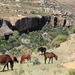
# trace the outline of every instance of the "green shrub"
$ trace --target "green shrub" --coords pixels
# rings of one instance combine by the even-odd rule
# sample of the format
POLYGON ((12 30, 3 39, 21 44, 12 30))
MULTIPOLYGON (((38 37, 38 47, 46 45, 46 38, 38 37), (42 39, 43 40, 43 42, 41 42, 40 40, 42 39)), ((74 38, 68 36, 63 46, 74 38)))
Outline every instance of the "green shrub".
POLYGON ((57 47, 61 45, 59 44, 67 40, 67 36, 65 35, 59 35, 52 41, 51 45, 57 47))
POLYGON ((37 60, 39 59, 35 57, 34 56, 33 65, 37 65, 41 64, 39 60, 37 60))
POLYGON ((75 75, 75 69, 72 69, 68 70, 69 74, 70 75, 75 75))
POLYGON ((54 72, 54 74, 58 73, 62 73, 62 70, 60 69, 52 71, 54 72))
POLYGON ((72 28, 73 33, 75 33, 75 24, 72 28))

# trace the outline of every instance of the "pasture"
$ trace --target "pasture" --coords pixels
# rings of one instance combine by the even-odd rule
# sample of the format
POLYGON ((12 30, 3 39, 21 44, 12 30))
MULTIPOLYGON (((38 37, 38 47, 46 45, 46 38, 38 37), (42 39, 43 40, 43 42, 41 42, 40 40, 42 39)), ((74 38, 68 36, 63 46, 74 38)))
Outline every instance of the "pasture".
MULTIPOLYGON (((1 72, 0 73, 0 75, 69 75, 67 74, 69 69, 71 69, 75 68, 75 37, 74 39, 75 34, 74 34, 70 36, 72 37, 65 42, 61 44, 59 48, 57 48, 50 50, 47 49, 47 52, 53 52, 58 56, 58 60, 57 61, 54 59, 53 58, 53 63, 48 64, 49 59, 48 58, 45 65, 44 62, 44 55, 40 55, 35 53, 36 54, 31 55, 31 62, 27 62, 27 59, 24 63, 23 61, 23 64, 18 63, 14 64, 14 68, 12 69, 14 69, 12 72, 12 70, 1 72), (37 64, 33 65, 34 59, 37 58, 40 63, 41 64, 37 64)), ((0 71, 3 69, 3 65, 0 64, 0 71)), ((20 57, 18 57, 18 60, 20 60, 20 57)), ((6 67, 5 69, 7 69, 6 67)))
MULTIPOLYGON (((49 74, 54 75, 64 75, 64 72, 66 74, 67 73, 67 69, 60 64, 63 63, 61 62, 65 60, 58 55, 60 53, 58 52, 62 52, 61 51, 57 52, 58 49, 54 50, 51 50, 51 52, 53 52, 58 56, 58 60, 56 61, 57 60, 53 59, 53 65, 52 63, 48 64, 49 59, 48 58, 46 62, 47 62, 45 65, 44 59, 44 55, 35 54, 31 55, 31 62, 27 61, 27 59, 24 63, 23 61, 23 64, 18 63, 14 64, 14 69, 12 72, 12 70, 1 72, 0 71, 0 75, 40 75, 38 74, 42 75, 40 74, 45 75, 51 75, 49 74), (35 58, 37 58, 40 63, 41 64, 36 64, 34 65, 33 63, 35 58), (61 61, 61 60, 62 60, 62 61, 61 61)), ((3 66, 4 65, 0 65, 0 70, 2 70, 3 66)), ((20 56, 18 59, 20 60, 20 56)), ((49 49, 48 51, 50 51, 49 49)), ((7 68, 6 67, 6 69, 7 69, 7 68)))

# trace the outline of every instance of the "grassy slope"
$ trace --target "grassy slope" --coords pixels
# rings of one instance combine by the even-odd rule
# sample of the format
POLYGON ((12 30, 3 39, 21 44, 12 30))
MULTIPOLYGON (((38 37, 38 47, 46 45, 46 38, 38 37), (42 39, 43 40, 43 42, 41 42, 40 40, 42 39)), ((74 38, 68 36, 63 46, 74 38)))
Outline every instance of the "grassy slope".
MULTIPOLYGON (((35 58, 36 56, 41 63, 40 65, 35 65, 34 67, 32 62, 31 63, 27 63, 27 61, 21 65, 22 64, 18 64, 20 63, 14 65, 14 70, 12 71, 0 72, 0 75, 19 75, 20 72, 20 75, 26 75, 24 74, 28 75, 32 75, 30 74, 35 75, 40 75, 38 74, 42 75, 40 74, 45 75, 51 75, 49 74, 54 75, 66 75, 66 73, 67 73, 69 68, 66 68, 62 66, 63 64, 61 63, 66 63, 71 61, 74 60, 74 56, 73 58, 75 51, 75 34, 71 34, 70 36, 72 36, 65 42, 63 42, 59 48, 57 48, 50 50, 46 50, 49 52, 53 52, 58 56, 58 60, 57 62, 54 58, 54 63, 52 64, 44 64, 44 59, 43 55, 40 55, 40 56, 37 54, 32 55, 32 61, 34 60, 34 56, 35 58)), ((0 69, 1 71, 3 66, 1 65, 0 65, 0 69)), ((72 64, 74 64, 73 62, 72 64)), ((71 66, 70 68, 72 68, 71 66)), ((47 61, 48 63, 48 60, 47 61)))

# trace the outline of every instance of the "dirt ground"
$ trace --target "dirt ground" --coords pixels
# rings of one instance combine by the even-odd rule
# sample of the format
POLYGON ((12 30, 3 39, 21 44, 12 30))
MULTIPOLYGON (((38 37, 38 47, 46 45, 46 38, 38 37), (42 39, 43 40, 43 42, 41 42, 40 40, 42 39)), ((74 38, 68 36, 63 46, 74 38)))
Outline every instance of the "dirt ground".
POLYGON ((67 67, 65 68, 70 68, 74 69, 75 67, 75 61, 71 61, 71 62, 64 63, 63 66, 67 67))

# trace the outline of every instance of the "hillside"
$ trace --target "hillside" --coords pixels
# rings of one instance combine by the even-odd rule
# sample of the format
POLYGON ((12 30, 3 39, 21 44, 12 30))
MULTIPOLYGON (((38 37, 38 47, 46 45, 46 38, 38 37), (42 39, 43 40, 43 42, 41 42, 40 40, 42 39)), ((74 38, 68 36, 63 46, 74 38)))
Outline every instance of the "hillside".
MULTIPOLYGON (((13 31, 13 35, 9 37, 9 40, 5 40, 5 38, 0 36, 0 52, 4 53, 8 52, 9 54, 13 54, 19 57, 18 58, 20 61, 20 56, 25 53, 28 52, 32 53, 32 58, 31 63, 27 63, 27 62, 23 64, 16 64, 14 65, 14 69, 13 71, 9 71, 1 72, 0 74, 3 75, 19 75, 23 74, 30 75, 37 75, 41 74, 46 75, 65 75, 68 71, 69 69, 74 68, 75 68, 75 34, 70 34, 74 32, 69 28, 73 26, 66 26, 60 27, 62 26, 54 27, 56 28, 51 27, 51 24, 47 24, 43 26, 41 30, 37 31, 30 32, 28 31, 29 34, 22 34, 22 37, 17 31, 13 31), (54 63, 52 64, 44 64, 43 56, 36 52, 38 47, 41 47, 39 46, 43 46, 47 47, 47 51, 52 52, 54 52, 58 57, 58 61, 54 60, 54 63), (52 42, 56 37, 57 36, 61 34, 66 35, 68 36, 68 32, 69 33, 69 37, 66 42, 61 43, 60 47, 58 47, 58 45, 52 47, 50 46, 52 42), (41 63, 42 64, 38 65, 33 66, 33 62, 35 57, 39 58, 38 59, 41 63)), ((75 4, 74 6, 75 1, 73 0, 40 0, 7 0, 9 1, 4 0, 0 0, 0 18, 3 18, 7 20, 3 20, 4 24, 8 19, 14 26, 14 23, 18 20, 20 21, 17 23, 17 27, 21 28, 22 30, 22 26, 24 28, 26 24, 24 26, 24 22, 26 23, 28 22, 30 25, 31 27, 31 23, 37 24, 39 25, 41 24, 35 21, 36 20, 31 21, 30 18, 33 17, 40 17, 44 15, 50 15, 53 20, 52 20, 53 22, 52 23, 54 24, 56 20, 55 19, 56 17, 60 17, 61 19, 61 21, 59 22, 63 23, 64 25, 65 21, 62 22, 62 21, 64 18, 68 19, 69 23, 71 20, 75 21, 75 12, 74 14, 75 4), (29 20, 26 22, 22 19, 26 19, 24 18, 29 17, 29 20), (22 25, 20 27, 19 25, 21 21, 22 25)), ((2 69, 3 65, 0 65, 0 70, 2 69)), ((2 29, 4 30, 8 30, 10 29, 4 28, 2 29)), ((58 38, 57 42, 58 40, 57 45, 60 41, 58 38)), ((43 19, 42 23, 45 22, 43 19)), ((46 19, 47 21, 47 18, 46 19)), ((67 23, 67 20, 66 21, 67 23)), ((28 24, 27 25, 28 27, 28 24)))
MULTIPOLYGON (((74 9, 74 5, 73 5, 72 4, 73 4, 74 0, 68 1, 70 0, 66 0, 66 3, 65 0, 7 0, 9 1, 3 0, 4 1, 0 0, 0 18, 2 18, 10 21, 12 25, 14 25, 16 21, 25 17, 40 17, 46 15, 50 15, 52 17, 58 17, 65 18, 69 21, 70 21, 74 22, 72 23, 74 26, 75 22, 74 24, 75 17, 74 16, 75 14, 73 9, 72 8, 73 7, 74 9), (72 7, 71 6, 71 5, 73 6, 72 7), (64 3, 66 4, 63 4, 64 3)), ((61 24, 63 21, 62 19, 62 21, 61 24)))
MULTIPOLYGON (((49 74, 54 75, 67 75, 69 69, 74 69, 75 67, 75 34, 71 34, 69 39, 66 41, 62 43, 60 47, 53 49, 55 50, 50 50, 50 49, 46 51, 53 52, 58 56, 58 60, 56 61, 54 58, 54 63, 47 64, 49 63, 45 64, 44 63, 44 59, 43 55, 39 55, 38 53, 36 54, 34 53, 30 56, 32 56, 32 61, 31 59, 32 62, 31 63, 26 61, 22 64, 17 63, 15 64, 14 65, 14 69, 12 72, 11 70, 3 72, 0 72, 1 75, 17 75, 15 74, 20 75, 18 74, 22 75, 20 74, 26 75, 24 74, 28 75, 32 75, 30 74, 35 75, 36 73, 36 75, 40 74, 41 75, 41 73, 44 75, 51 75, 49 74), (37 58, 39 59, 37 60, 41 62, 41 64, 37 65, 33 65, 33 62, 35 58, 37 58)), ((3 66, 4 65, 0 65, 0 70, 2 70, 3 66)), ((20 57, 17 58, 20 60, 20 57)), ((48 63, 48 60, 47 61, 48 63)))
POLYGON ((62 43, 61 43, 60 47, 56 49, 56 51, 59 50, 58 53, 59 54, 59 58, 62 58, 67 60, 62 61, 61 65, 62 65, 67 68, 70 69, 71 68, 75 68, 75 34, 71 34, 68 40, 62 43), (60 52, 60 50, 61 50, 61 51, 60 52))
POLYGON ((18 0, 19 1, 15 0, 7 0, 9 1, 4 0, 2 1, 0 0, 0 17, 12 17, 13 16, 17 17, 24 16, 33 16, 48 15, 54 15, 52 14, 57 15, 55 14, 61 15, 59 14, 63 15, 67 12, 68 12, 67 15, 72 15, 70 14, 74 15, 74 11, 73 9, 72 11, 72 7, 75 7, 72 5, 74 2, 73 0, 71 1, 67 0, 66 2, 63 2, 63 0, 31 0, 33 1, 29 0, 20 0, 22 1, 18 0), (71 7, 69 6, 73 6, 71 7), (66 4, 63 4, 64 3, 66 4))

